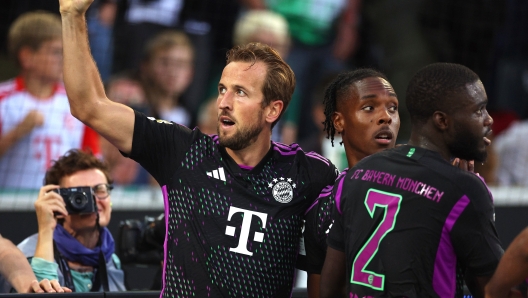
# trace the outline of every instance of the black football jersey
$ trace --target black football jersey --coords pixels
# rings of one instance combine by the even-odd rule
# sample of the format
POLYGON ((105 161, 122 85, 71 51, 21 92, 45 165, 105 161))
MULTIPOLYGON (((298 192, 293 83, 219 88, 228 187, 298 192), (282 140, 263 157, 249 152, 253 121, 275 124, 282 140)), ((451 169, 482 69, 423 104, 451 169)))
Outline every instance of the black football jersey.
POLYGON ((491 194, 481 179, 476 175, 453 166, 446 161, 436 152, 417 147, 404 146, 372 155, 359 162, 335 187, 334 222, 328 237, 328 246, 345 253, 350 297, 462 297, 463 275, 468 274, 475 276, 491 276, 494 271, 503 252, 494 226, 494 210, 491 194))
POLYGON ((338 172, 330 161, 315 153, 305 153, 295 144, 290 146, 272 142, 270 151, 255 168, 238 166, 218 142, 218 136, 210 136, 174 123, 154 119, 136 112, 132 150, 130 157, 139 162, 161 184, 165 202, 166 233, 162 297, 290 297, 292 289, 304 213, 315 200, 323 188, 334 181, 338 172))
POLYGON ((306 212, 305 219, 305 228, 303 234, 303 240, 305 256, 304 262, 304 266, 299 269, 305 270, 309 274, 321 274, 326 255, 327 241, 327 237, 333 222, 332 212, 335 200, 335 192, 333 190, 334 185, 338 185, 340 181, 344 178, 348 170, 349 169, 344 169, 339 175, 335 182, 335 184, 327 186, 321 193, 315 202, 306 212))

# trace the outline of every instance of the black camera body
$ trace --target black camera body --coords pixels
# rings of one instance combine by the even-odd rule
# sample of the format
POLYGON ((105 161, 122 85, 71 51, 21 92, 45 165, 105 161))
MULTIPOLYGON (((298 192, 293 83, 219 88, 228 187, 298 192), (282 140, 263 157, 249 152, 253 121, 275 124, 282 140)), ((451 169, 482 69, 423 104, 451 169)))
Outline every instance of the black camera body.
POLYGON ((61 188, 53 190, 58 193, 63 199, 66 205, 66 209, 69 214, 81 214, 96 213, 97 211, 93 191, 91 187, 73 187, 69 188, 61 188))

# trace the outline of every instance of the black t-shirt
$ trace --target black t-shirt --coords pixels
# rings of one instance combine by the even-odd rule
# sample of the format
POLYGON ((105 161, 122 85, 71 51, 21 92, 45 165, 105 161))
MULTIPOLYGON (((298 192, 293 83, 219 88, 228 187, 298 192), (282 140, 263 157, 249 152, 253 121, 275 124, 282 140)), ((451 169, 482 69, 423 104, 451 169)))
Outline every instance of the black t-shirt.
POLYGON ((348 169, 344 169, 339 175, 335 182, 336 184, 327 186, 321 193, 314 204, 307 210, 305 218, 305 227, 302 244, 304 244, 305 257, 304 262, 300 267, 309 274, 321 274, 322 268, 325 260, 327 247, 327 237, 333 222, 332 212, 335 200, 335 192, 333 190, 334 185, 337 186, 347 173, 348 169))
POLYGON ((333 215, 334 222, 328 237, 328 245, 346 254, 350 297, 462 297, 463 273, 475 276, 491 276, 494 271, 503 252, 494 226, 494 209, 491 195, 482 180, 474 174, 452 166, 436 152, 409 146, 404 146, 368 156, 348 171, 342 184, 337 184, 333 215))
POLYGON ((147 117, 136 112, 132 151, 130 157, 139 162, 161 185, 165 200, 165 214, 167 229, 165 248, 165 261, 163 297, 290 297, 304 214, 324 187, 335 181, 337 170, 328 160, 314 153, 305 153, 296 145, 289 146, 272 142, 270 151, 257 166, 249 170, 240 168, 218 143, 218 137, 205 135, 198 130, 192 130, 180 125, 147 117))

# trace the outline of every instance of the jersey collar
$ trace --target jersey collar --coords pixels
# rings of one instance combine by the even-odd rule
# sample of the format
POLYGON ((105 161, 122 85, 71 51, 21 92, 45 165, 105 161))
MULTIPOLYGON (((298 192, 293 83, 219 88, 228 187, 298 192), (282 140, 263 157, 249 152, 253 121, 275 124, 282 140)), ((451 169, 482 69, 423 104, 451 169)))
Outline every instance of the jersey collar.
POLYGON ((220 153, 224 159, 227 166, 232 173, 251 174, 259 173, 267 162, 273 157, 273 143, 269 150, 259 163, 253 168, 248 171, 248 167, 241 168, 226 151, 225 147, 221 146, 218 146, 220 153))

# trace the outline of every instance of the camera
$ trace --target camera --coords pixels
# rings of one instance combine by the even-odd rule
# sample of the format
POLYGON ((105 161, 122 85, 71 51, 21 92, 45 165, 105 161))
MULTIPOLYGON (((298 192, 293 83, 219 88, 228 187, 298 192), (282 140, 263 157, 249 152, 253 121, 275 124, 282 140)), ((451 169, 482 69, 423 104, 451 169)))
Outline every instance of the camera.
POLYGON ((91 187, 73 187, 69 188, 61 188, 54 190, 56 192, 62 197, 66 205, 66 209, 69 214, 80 214, 95 213, 97 209, 96 208, 93 191, 91 187))

